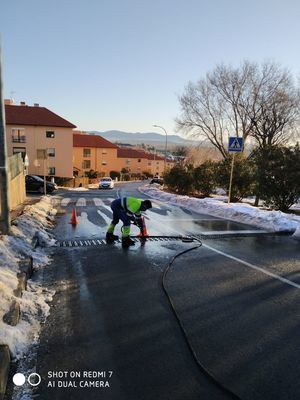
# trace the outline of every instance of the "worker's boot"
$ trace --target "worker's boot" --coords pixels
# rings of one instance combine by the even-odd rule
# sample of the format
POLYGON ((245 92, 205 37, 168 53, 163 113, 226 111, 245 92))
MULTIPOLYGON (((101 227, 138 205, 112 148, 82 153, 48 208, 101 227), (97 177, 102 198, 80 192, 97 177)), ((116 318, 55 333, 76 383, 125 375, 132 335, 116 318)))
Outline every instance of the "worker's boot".
POLYGON ((119 239, 119 237, 110 232, 107 232, 106 235, 106 242, 108 243, 112 243, 117 240, 119 239))
POLYGON ((124 236, 126 237, 122 237, 122 247, 127 248, 136 244, 135 243, 130 237, 131 236, 124 236))

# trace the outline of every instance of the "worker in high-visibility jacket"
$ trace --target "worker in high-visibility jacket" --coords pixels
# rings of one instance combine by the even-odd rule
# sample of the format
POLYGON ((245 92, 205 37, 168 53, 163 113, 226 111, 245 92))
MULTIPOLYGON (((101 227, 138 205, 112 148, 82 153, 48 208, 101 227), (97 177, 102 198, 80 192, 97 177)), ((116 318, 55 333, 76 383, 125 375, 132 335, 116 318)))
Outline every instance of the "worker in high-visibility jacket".
POLYGON ((150 208, 152 208, 152 204, 149 199, 143 200, 133 197, 123 197, 113 201, 111 204, 111 208, 113 212, 113 219, 109 227, 106 235, 106 239, 107 243, 111 243, 118 239, 118 235, 114 235, 114 230, 120 219, 123 223, 122 232, 122 243, 123 247, 128 247, 134 245, 135 243, 130 237, 130 230, 131 222, 135 223, 141 230, 143 226, 142 216, 141 212, 145 211, 150 208))

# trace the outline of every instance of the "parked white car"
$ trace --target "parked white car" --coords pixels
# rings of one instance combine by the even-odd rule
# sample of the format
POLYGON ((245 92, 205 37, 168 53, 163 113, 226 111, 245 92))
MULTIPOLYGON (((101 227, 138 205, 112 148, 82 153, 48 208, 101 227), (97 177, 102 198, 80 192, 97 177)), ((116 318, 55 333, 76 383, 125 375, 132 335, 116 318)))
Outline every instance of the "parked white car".
POLYGON ((114 187, 114 181, 109 177, 104 177, 100 179, 99 184, 99 189, 113 189, 114 187))

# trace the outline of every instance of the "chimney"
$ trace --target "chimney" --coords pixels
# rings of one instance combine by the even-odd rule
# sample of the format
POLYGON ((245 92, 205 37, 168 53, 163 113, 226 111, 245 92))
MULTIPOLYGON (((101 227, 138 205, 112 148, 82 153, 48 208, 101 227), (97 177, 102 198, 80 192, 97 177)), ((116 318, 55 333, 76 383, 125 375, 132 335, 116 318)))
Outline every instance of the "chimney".
POLYGON ((22 101, 20 103, 21 106, 25 106, 26 104, 26 102, 22 101))
POLYGON ((14 100, 12 99, 5 99, 4 101, 5 105, 13 105, 14 104, 14 100))
POLYGON ((39 103, 34 103, 34 107, 39 107, 39 103))

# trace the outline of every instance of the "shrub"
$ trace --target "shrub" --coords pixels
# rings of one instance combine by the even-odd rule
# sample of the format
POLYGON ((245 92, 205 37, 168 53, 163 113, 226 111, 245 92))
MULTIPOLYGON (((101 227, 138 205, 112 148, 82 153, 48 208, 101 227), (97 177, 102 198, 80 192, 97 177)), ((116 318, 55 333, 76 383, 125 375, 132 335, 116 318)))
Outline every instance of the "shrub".
POLYGON ((215 163, 211 161, 208 160, 194 169, 193 173, 194 183, 194 188, 199 191, 205 196, 208 197, 212 192, 215 187, 215 163))
POLYGON ((258 191, 263 200, 265 200, 266 205, 278 210, 285 212, 295 203, 297 202, 300 196, 300 148, 298 144, 296 146, 287 148, 288 147, 270 147, 257 151, 254 157, 254 161, 256 166, 256 176, 258 188, 258 191))
POLYGON ((192 173, 193 169, 191 166, 175 165, 172 169, 167 171, 164 175, 164 182, 170 189, 179 194, 186 194, 190 193, 193 187, 193 175, 192 173))
POLYGON ((114 181, 117 177, 119 181, 120 178, 120 174, 121 176, 120 172, 116 171, 110 171, 110 176, 114 181))
POLYGON ((146 179, 154 177, 153 176, 153 174, 151 174, 151 173, 147 171, 143 171, 142 174, 145 178, 146 179))
MULTIPOLYGON (((236 155, 235 157, 233 177, 232 183, 231 200, 234 202, 242 200, 245 197, 253 194, 254 189, 255 175, 253 168, 253 164, 248 160, 243 157, 243 155, 236 155)), ((232 159, 228 158, 221 161, 215 164, 215 173, 214 171, 216 185, 219 186, 228 192, 229 187, 231 167, 231 163, 232 159)))

